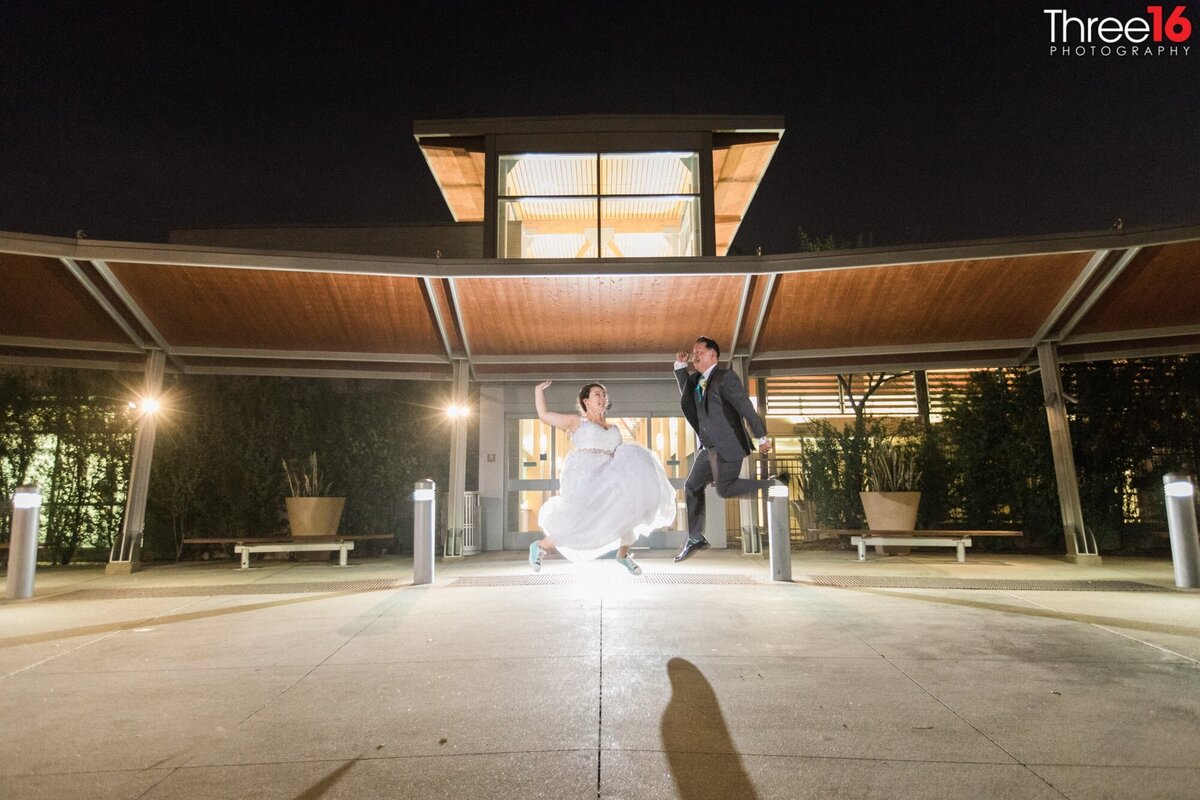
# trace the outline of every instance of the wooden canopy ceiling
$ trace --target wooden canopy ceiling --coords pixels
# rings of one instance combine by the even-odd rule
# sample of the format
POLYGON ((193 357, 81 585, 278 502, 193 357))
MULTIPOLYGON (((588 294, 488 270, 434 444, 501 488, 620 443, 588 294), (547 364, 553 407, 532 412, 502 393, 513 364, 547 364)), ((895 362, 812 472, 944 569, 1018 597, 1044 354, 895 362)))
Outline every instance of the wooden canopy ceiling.
POLYGON ((543 376, 629 378, 663 373, 673 354, 704 334, 718 339, 728 355, 749 356, 751 373, 764 375, 813 374, 876 369, 1014 365, 1033 362, 1039 342, 1057 342, 1063 361, 1198 351, 1200 341, 1200 227, 1033 240, 1010 240, 929 248, 722 258, 580 261, 421 260, 300 253, 270 253, 0 234, 0 362, 140 369, 150 349, 166 351, 169 369, 186 372, 449 379, 453 359, 466 359, 476 380, 531 380, 543 376))

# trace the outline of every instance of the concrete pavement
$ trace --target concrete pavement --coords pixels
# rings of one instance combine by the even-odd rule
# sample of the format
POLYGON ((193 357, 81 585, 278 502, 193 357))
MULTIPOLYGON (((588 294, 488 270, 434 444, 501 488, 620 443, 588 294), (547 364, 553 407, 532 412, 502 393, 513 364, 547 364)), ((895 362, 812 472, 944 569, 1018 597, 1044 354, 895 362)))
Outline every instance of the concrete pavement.
POLYGON ((712 549, 679 566, 663 551, 639 556, 647 575, 634 580, 610 559, 577 566, 554 558, 534 577, 518 553, 489 554, 438 565, 435 585, 412 587, 409 559, 363 559, 342 570, 332 565, 267 560, 244 572, 233 562, 187 563, 111 577, 95 566, 39 570, 34 600, 0 603, 0 798, 739 798, 1194 798, 1200 781, 1200 593, 1174 590, 1169 562, 1107 558, 1100 567, 1079 567, 1049 558, 972 554, 960 565, 948 550, 857 562, 852 551, 794 553, 792 585, 770 583, 766 561, 712 549), (987 579, 989 589, 960 588, 987 579))

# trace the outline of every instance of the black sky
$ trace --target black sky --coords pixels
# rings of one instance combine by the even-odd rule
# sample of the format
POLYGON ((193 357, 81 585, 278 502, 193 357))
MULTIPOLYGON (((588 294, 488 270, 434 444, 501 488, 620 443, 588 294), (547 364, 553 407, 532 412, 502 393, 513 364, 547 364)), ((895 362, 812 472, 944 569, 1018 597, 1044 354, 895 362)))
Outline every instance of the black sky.
MULTIPOLYGON (((0 230, 72 237, 78 228, 94 239, 163 241, 170 227, 269 224, 375 224, 450 219, 410 133, 413 119, 608 113, 782 114, 788 129, 735 244, 741 251, 794 252, 797 225, 816 235, 873 235, 878 243, 955 240, 1106 229, 1119 216, 1131 227, 1200 222, 1200 30, 1193 33, 1187 57, 1050 57, 1047 7, 1063 7, 1076 16, 1145 16, 1146 2, 798 2, 760 5, 543 2, 388 4, 55 3, 6 0, 0 13, 0 230)), ((1200 5, 1185 12, 1199 30, 1200 5)))

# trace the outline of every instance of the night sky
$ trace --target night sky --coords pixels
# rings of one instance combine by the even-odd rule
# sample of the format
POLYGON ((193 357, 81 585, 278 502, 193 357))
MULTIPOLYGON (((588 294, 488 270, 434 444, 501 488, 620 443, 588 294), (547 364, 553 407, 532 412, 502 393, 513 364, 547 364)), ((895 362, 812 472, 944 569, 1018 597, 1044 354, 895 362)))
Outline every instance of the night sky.
MULTIPOLYGON (((786 133, 735 244, 735 251, 794 252, 798 225, 813 235, 895 244, 1105 230, 1120 216, 1128 227, 1200 223, 1200 30, 1192 32, 1188 56, 1052 58, 1046 7, 1064 8, 1074 16, 1145 16, 1146 2, 847 2, 770 4, 480 3, 375 4, 6 2, 0 8, 0 230, 98 239, 164 241, 170 227, 275 224, 379 224, 450 220, 444 203, 411 135, 413 119, 590 114, 778 114, 786 117, 786 133)), ((1199 3, 1185 14, 1200 29, 1199 3)))

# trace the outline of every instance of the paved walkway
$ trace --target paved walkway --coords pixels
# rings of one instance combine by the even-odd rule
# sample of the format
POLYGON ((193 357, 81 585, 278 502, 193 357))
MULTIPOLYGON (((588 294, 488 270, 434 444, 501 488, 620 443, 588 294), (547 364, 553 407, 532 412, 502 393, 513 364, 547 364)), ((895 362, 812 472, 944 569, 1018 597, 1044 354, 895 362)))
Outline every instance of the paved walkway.
POLYGON ((709 550, 680 567, 663 551, 641 557, 647 576, 632 580, 610 559, 576 567, 554 559, 535 577, 516 553, 481 556, 438 567, 434 586, 410 587, 411 561, 369 558, 349 566, 266 561, 246 572, 227 562, 155 567, 127 576, 106 576, 100 568, 42 569, 33 601, 0 602, 0 797, 7 798, 700 798, 1195 798, 1200 781, 1200 593, 1173 591, 1169 562, 1107 558, 1099 568, 1081 568, 1052 559, 971 554, 959 565, 950 551, 856 562, 853 552, 795 553, 793 584, 772 584, 765 561, 709 550))

